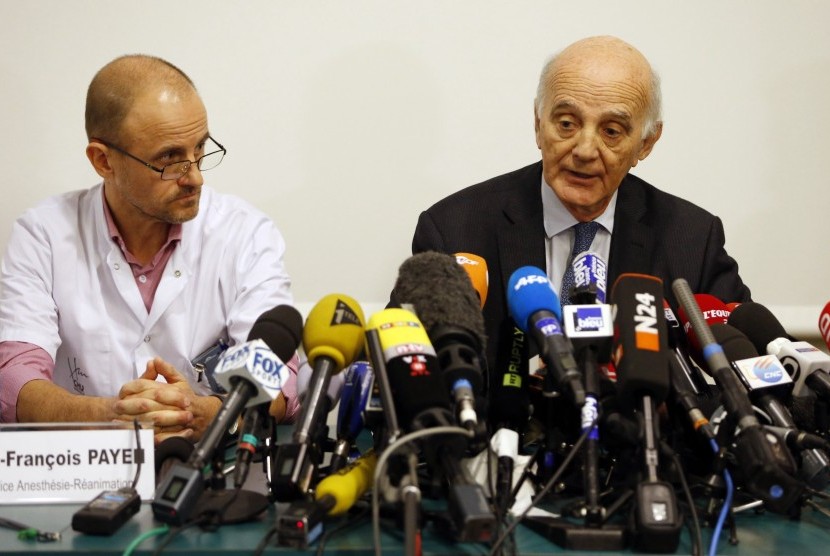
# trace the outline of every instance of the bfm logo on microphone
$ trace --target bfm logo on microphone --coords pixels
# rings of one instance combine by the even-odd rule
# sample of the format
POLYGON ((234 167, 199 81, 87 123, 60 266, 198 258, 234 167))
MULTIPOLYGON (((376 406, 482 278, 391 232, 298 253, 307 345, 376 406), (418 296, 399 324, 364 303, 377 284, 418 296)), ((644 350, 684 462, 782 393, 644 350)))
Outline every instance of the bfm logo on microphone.
POLYGON ((637 349, 652 351, 659 351, 659 339, 657 327, 657 316, 655 302, 655 296, 649 293, 635 293, 636 306, 634 319, 635 323, 635 345, 637 349))

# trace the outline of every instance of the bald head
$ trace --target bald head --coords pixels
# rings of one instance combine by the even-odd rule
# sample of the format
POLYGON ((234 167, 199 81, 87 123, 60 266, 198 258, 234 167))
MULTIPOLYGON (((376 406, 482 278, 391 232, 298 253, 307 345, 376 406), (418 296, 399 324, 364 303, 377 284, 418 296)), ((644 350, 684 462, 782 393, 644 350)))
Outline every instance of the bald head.
POLYGON ((179 95, 197 94, 194 83, 184 72, 174 65, 160 58, 144 55, 128 55, 117 58, 98 71, 89 86, 86 99, 85 124, 88 139, 97 138, 115 142, 119 141, 123 123, 136 101, 144 95, 161 90, 166 90, 179 95))
POLYGON ((653 69, 647 59, 633 46, 618 38, 611 36, 597 36, 579 40, 552 57, 544 66, 540 76, 535 103, 537 116, 541 118, 548 99, 554 96, 557 79, 568 79, 569 75, 577 73, 589 76, 602 76, 597 82, 608 79, 610 74, 616 81, 636 90, 637 95, 644 99, 646 104, 642 107, 645 114, 643 134, 647 136, 654 134, 661 119, 661 94, 659 77, 653 69))

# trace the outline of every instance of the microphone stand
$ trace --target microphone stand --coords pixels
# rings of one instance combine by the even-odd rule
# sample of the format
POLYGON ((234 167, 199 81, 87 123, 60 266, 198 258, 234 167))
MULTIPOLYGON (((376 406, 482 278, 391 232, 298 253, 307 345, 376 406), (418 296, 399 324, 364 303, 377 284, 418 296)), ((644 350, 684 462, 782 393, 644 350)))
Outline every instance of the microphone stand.
MULTIPOLYGON (((404 456, 406 471, 400 480, 398 487, 398 499, 403 500, 404 545, 406 549, 405 556, 418 556, 416 548, 420 546, 421 492, 418 482, 417 470, 418 460, 415 450, 410 447, 406 447, 404 456)), ((368 328, 365 333, 368 351, 373 364, 385 420, 386 436, 384 444, 389 445, 401 436, 401 430, 397 418, 391 386, 388 377, 383 352, 377 330, 368 328)))
POLYGON ((572 298, 581 305, 571 305, 564 307, 563 324, 567 335, 574 347, 575 357, 582 372, 586 400, 581 412, 583 432, 588 427, 592 428, 583 446, 584 498, 585 519, 581 526, 562 519, 543 517, 529 517, 524 520, 530 528, 542 534, 561 547, 577 550, 623 550, 626 545, 626 531, 624 526, 607 523, 608 518, 622 505, 617 505, 609 512, 600 502, 598 413, 599 409, 598 399, 600 391, 599 374, 599 363, 610 361, 611 344, 613 335, 609 305, 596 304, 596 284, 575 289, 572 298), (594 320, 600 312, 603 321, 597 325, 584 328, 576 326, 582 310, 587 310, 594 320))

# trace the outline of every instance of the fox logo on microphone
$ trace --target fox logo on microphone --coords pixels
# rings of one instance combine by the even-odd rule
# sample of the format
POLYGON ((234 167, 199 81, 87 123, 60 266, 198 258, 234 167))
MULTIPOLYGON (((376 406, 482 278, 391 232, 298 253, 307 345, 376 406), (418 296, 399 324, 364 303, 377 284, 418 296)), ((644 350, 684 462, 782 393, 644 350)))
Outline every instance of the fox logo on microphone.
POLYGON ((236 376, 255 381, 259 385, 260 389, 257 399, 262 398, 258 403, 269 402, 275 398, 288 378, 290 371, 286 366, 274 353, 263 340, 257 339, 229 348, 222 358, 215 373, 216 380, 229 391, 232 387, 232 377, 236 376))

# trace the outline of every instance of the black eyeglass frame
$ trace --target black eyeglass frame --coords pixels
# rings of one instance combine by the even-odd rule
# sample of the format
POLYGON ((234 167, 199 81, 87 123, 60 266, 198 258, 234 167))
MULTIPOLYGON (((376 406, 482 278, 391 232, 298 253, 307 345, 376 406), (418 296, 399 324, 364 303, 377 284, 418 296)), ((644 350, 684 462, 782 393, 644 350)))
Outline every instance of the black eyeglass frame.
MULTIPOLYGON (((120 153, 129 157, 154 171, 159 172, 162 180, 178 180, 189 172, 191 165, 195 164, 200 171, 207 171, 202 169, 200 165, 202 160, 206 157, 222 151, 222 160, 227 153, 227 149, 211 136, 207 138, 211 140, 221 149, 204 154, 196 160, 192 161, 187 159, 168 164, 161 168, 159 168, 143 160, 123 149, 105 140, 98 138, 93 138, 92 140, 100 143, 120 153), (188 165, 178 176, 165 178, 164 173, 167 168, 178 165, 188 162, 188 165)), ((221 158, 219 163, 210 169, 214 168, 221 163, 221 158)))

